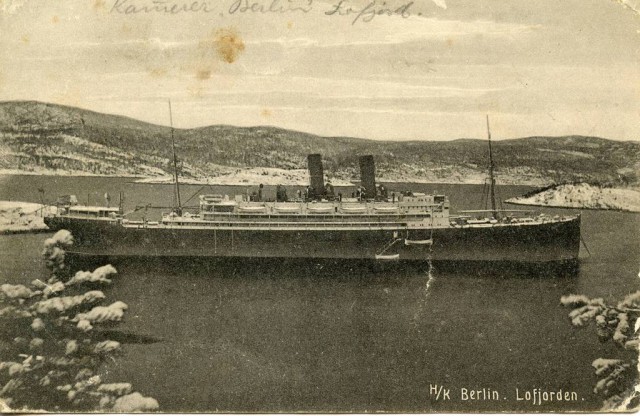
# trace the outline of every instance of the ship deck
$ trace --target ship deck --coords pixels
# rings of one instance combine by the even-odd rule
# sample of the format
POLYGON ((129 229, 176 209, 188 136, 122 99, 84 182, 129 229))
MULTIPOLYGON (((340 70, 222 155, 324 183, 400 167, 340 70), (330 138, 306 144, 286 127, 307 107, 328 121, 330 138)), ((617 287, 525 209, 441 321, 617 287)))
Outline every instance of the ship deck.
POLYGON ((136 221, 117 218, 89 218, 71 215, 59 216, 63 218, 84 221, 99 221, 128 228, 182 229, 189 230, 220 228, 225 229, 250 230, 346 230, 370 230, 429 229, 467 229, 484 228, 523 227, 566 222, 574 220, 577 216, 570 216, 557 218, 546 216, 531 218, 514 218, 507 221, 464 223, 451 222, 448 224, 426 223, 422 221, 426 216, 401 216, 391 219, 387 216, 380 217, 376 220, 368 220, 362 217, 357 221, 353 221, 353 217, 338 216, 331 219, 318 217, 312 219, 308 216, 299 216, 293 221, 289 216, 257 215, 244 216, 240 214, 226 215, 223 220, 204 220, 197 216, 180 217, 176 216, 166 216, 160 221, 136 221))

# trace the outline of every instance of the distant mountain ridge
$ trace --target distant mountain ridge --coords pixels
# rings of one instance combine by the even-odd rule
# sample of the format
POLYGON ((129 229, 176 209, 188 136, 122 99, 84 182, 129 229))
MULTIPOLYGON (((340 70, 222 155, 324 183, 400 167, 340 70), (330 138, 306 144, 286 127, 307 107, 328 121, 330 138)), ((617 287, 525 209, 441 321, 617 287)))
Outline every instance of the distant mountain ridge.
MULTIPOLYGON (((487 141, 479 139, 461 139, 449 141, 383 141, 346 137, 326 137, 274 127, 235 127, 224 124, 205 127, 175 130, 177 150, 183 176, 194 178, 213 177, 231 173, 236 169, 259 167, 290 169, 305 169, 307 153, 321 153, 329 176, 345 179, 359 178, 357 156, 372 153, 375 157, 378 177, 383 181, 482 182, 488 163, 487 141)), ((104 114, 78 108, 32 101, 0 102, 0 169, 8 171, 79 174, 160 176, 172 172, 171 159, 170 128, 115 115, 104 114)), ((494 141, 494 152, 497 178, 501 183, 544 184, 572 181, 584 181, 617 184, 637 184, 640 167, 640 143, 609 140, 595 137, 566 136, 562 137, 532 137, 494 141)))

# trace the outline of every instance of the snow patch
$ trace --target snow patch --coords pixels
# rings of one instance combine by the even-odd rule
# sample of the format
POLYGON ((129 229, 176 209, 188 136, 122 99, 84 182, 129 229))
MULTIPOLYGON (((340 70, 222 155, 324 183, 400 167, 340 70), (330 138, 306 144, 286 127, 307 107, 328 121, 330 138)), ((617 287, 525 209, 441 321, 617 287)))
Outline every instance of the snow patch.
POLYGON ((584 183, 577 184, 567 184, 548 189, 527 197, 518 197, 509 199, 505 202, 514 204, 572 208, 615 210, 636 212, 640 212, 640 191, 629 188, 604 188, 584 183))
POLYGON ((44 223, 43 216, 55 213, 56 208, 51 206, 47 206, 35 203, 14 201, 0 201, 0 233, 5 232, 21 232, 45 230, 49 228, 44 223))

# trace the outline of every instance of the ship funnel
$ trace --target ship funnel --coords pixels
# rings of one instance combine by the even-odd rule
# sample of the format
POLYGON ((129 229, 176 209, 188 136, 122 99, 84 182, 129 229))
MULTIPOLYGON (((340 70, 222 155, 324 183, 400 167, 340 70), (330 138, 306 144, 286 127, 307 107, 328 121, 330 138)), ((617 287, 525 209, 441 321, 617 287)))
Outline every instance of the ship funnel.
POLYGON ((376 197, 375 167, 374 163, 374 159, 372 155, 360 156, 359 161, 361 176, 361 183, 365 190, 365 198, 372 199, 376 197))
POLYGON ((321 198, 324 192, 324 175, 322 161, 320 154, 309 154, 308 157, 308 166, 310 178, 310 185, 312 189, 311 193, 312 194, 308 196, 313 199, 317 199, 321 198))

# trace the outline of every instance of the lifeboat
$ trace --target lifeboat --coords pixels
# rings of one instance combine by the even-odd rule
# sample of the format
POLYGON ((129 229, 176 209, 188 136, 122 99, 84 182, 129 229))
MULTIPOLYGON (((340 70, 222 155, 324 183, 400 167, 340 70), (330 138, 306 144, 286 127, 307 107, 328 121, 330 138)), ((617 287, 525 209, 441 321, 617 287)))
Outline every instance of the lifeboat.
POLYGON ((238 211, 242 212, 243 213, 262 213, 266 211, 266 207, 262 205, 258 206, 247 205, 245 206, 239 206, 237 207, 238 211))
POLYGON ((355 205, 353 206, 342 206, 340 210, 341 210, 342 213, 351 214, 358 214, 365 213, 366 211, 366 207, 361 205, 355 205))
POLYGON ((381 261, 394 261, 399 260, 400 255, 397 253, 395 254, 377 254, 375 255, 375 259, 381 261))
POLYGON ((330 213, 334 212, 334 208, 333 205, 325 206, 327 205, 321 205, 317 206, 308 206, 307 208, 307 212, 313 214, 323 214, 330 213))
POLYGON ((274 205, 273 207, 276 212, 281 213, 296 213, 300 212, 300 206, 297 204, 283 204, 281 205, 274 205))
POLYGON ((405 239, 404 243, 406 244, 404 245, 431 245, 433 244, 433 240, 431 237, 430 239, 422 240, 413 240, 405 239))
POLYGON ((396 206, 381 206, 377 207, 374 207, 374 210, 379 213, 395 213, 398 211, 398 207, 396 206))
POLYGON ((466 223, 471 225, 484 224, 489 224, 490 222, 491 221, 487 218, 483 218, 479 219, 468 219, 466 222, 466 223))

